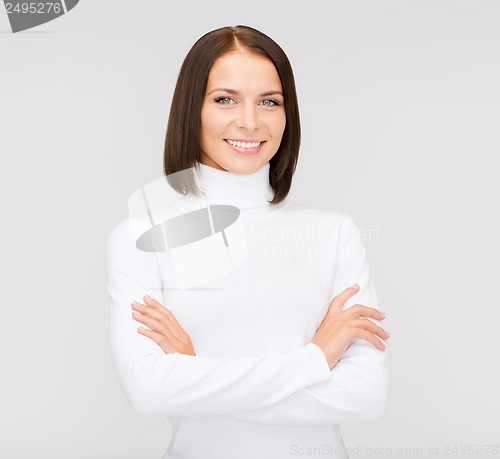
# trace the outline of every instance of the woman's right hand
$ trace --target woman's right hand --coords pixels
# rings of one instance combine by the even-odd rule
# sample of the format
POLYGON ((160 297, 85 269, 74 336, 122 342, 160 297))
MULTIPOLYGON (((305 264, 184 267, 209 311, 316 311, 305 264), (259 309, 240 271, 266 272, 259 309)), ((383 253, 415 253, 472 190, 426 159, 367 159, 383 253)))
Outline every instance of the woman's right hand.
POLYGON ((376 335, 380 336, 383 340, 389 338, 389 333, 366 317, 371 317, 377 320, 382 320, 385 316, 382 312, 370 307, 358 304, 343 310, 344 303, 359 290, 359 285, 355 284, 355 286, 348 288, 333 298, 326 314, 315 335, 311 341, 320 347, 324 352, 331 370, 334 367, 353 340, 357 338, 364 339, 372 343, 380 350, 385 350, 386 347, 376 335))

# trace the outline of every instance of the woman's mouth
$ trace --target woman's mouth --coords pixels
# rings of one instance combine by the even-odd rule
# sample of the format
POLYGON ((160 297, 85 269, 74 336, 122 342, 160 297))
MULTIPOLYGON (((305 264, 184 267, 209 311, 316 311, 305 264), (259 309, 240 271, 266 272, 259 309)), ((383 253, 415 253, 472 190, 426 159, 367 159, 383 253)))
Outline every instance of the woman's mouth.
POLYGON ((240 141, 229 139, 224 139, 225 142, 235 151, 239 153, 248 154, 253 154, 258 152, 262 146, 266 141, 257 141, 253 142, 249 141, 240 141))

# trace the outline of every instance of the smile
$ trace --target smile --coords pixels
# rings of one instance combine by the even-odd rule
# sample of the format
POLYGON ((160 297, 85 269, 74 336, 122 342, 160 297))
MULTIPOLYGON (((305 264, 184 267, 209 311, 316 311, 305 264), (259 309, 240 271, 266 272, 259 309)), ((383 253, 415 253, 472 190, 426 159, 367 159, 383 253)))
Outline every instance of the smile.
POLYGON ((258 147, 262 142, 261 141, 257 142, 244 142, 228 139, 224 139, 226 142, 234 146, 236 146, 240 148, 245 148, 249 149, 258 147))

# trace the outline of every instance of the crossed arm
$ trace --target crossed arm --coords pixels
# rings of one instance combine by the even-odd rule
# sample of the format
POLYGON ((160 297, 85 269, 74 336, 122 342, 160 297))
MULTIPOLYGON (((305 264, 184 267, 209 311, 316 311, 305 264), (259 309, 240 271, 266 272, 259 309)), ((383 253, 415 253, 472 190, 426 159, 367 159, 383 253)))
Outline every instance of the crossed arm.
MULTIPOLYGON (((137 412, 147 416, 154 415, 198 417, 224 415, 251 422, 287 425, 329 425, 352 421, 378 420, 384 413, 388 394, 388 370, 387 351, 381 351, 366 341, 355 339, 331 371, 321 348, 312 343, 290 352, 267 351, 255 357, 235 358, 208 358, 177 353, 168 355, 153 341, 137 332, 137 323, 131 317, 130 302, 135 298, 140 298, 150 289, 162 286, 155 254, 141 251, 136 248, 129 225, 124 221, 112 233, 108 241, 107 252, 108 291, 110 298, 110 341, 112 356, 120 381, 128 400, 137 412)), ((346 214, 339 223, 338 258, 334 281, 333 296, 357 281, 360 286, 359 294, 345 302, 345 309, 357 303, 378 308, 376 294, 370 275, 364 247, 357 224, 346 214)))

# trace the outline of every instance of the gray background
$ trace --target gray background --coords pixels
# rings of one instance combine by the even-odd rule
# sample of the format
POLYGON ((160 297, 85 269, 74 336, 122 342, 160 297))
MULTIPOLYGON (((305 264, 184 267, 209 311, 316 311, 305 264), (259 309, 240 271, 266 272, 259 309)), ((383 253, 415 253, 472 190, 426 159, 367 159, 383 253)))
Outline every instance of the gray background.
POLYGON ((500 57, 500 2, 492 0, 366 1, 248 2, 216 1, 180 4, 166 1, 85 0, 65 16, 32 30, 12 35, 5 12, 0 12, 0 138, 2 203, 1 298, 0 458, 14 459, 160 459, 169 442, 171 426, 165 418, 141 418, 128 406, 114 373, 108 347, 108 308, 104 268, 106 240, 112 228, 127 215, 127 199, 139 186, 161 177, 163 143, 171 98, 179 68, 190 47, 203 34, 220 26, 244 24, 256 27, 276 40, 290 57, 297 82, 303 132, 300 161, 290 197, 299 202, 349 213, 367 235, 365 241, 381 308, 387 313, 386 328, 390 331, 391 397, 386 417, 377 423, 344 424, 341 429, 352 457, 437 457, 456 445, 477 445, 477 457, 487 456, 484 445, 499 444, 499 358, 498 242, 500 57))

